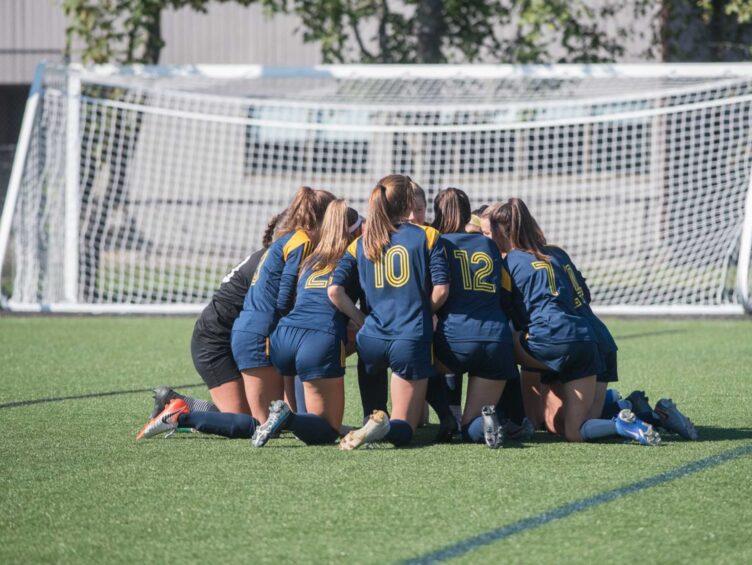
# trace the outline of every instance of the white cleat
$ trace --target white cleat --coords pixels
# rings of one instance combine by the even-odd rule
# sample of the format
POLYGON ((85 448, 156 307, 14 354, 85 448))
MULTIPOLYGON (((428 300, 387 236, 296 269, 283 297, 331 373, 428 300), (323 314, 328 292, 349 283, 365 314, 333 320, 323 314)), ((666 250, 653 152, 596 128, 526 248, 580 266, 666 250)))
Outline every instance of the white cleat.
POLYGON ((386 436, 390 429, 389 419, 386 413, 376 409, 371 415, 365 425, 357 430, 351 431, 341 440, 339 446, 340 450, 348 451, 356 449, 362 445, 376 442, 381 440, 386 436))

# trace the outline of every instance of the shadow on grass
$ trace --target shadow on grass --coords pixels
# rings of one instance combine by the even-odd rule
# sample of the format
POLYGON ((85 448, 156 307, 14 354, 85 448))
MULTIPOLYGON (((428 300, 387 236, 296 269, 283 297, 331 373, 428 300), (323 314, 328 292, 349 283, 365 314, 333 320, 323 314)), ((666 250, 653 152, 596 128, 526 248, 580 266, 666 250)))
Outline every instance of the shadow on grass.
POLYGON ((661 330, 631 334, 624 335, 620 336, 614 336, 614 338, 617 342, 621 340, 638 339, 646 337, 651 337, 660 335, 677 334, 682 333, 686 333, 689 331, 685 329, 669 329, 665 330, 661 330))
MULTIPOLYGON (((705 442, 730 441, 747 440, 752 439, 752 428, 729 428, 709 426, 695 426, 700 438, 696 441, 705 442)), ((687 441, 680 438, 676 435, 667 437, 674 437, 679 438, 678 441, 687 441)))
MULTIPOLYGON (((71 400, 80 400, 121 395, 143 393, 152 393, 154 387, 149 388, 97 392, 80 395, 53 397, 47 397, 43 398, 18 401, 0 404, 0 409, 14 408, 46 403, 61 402, 71 400)), ((192 383, 175 386, 174 389, 183 389, 201 387, 205 387, 205 383, 195 384, 192 383)))

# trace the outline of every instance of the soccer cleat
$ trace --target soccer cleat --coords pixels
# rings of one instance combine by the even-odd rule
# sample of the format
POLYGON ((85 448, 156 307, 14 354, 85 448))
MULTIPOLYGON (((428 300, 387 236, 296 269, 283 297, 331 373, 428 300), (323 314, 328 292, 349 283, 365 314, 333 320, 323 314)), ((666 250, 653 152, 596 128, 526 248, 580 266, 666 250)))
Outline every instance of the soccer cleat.
POLYGON ((453 414, 451 413, 440 422, 439 429, 435 438, 435 443, 451 443, 453 436, 459 432, 460 428, 453 414))
POLYGON ((689 440, 698 440, 698 434, 692 421, 680 412, 673 401, 670 399, 660 399, 657 403, 654 411, 660 419, 660 426, 669 431, 677 433, 682 437, 689 440))
POLYGON ((150 418, 154 418, 165 409, 166 405, 172 400, 181 397, 173 389, 165 385, 161 385, 153 389, 154 405, 150 418))
POLYGON ((180 415, 189 413, 188 407, 182 399, 178 398, 171 400, 158 415, 150 419, 137 435, 136 440, 145 438, 149 438, 162 433, 169 432, 168 436, 175 432, 178 427, 178 419, 180 415))
POLYGON ((380 410, 375 410, 371 415, 367 423, 359 429, 349 432, 340 442, 338 449, 348 451, 353 450, 365 444, 373 443, 382 440, 388 433, 390 429, 389 419, 386 413, 380 410))
POLYGON ((482 417, 484 436, 485 442, 488 447, 494 449, 502 447, 504 442, 504 429, 500 424, 495 409, 495 405, 487 405, 482 407, 481 413, 482 417))
POLYGON ((632 407, 632 411, 636 413, 645 413, 654 411, 649 404, 648 397, 646 396, 644 391, 640 391, 636 390, 629 394, 626 399, 631 403, 632 407))
POLYGON ((617 433, 622 436, 636 441, 643 445, 656 445, 660 444, 661 440, 660 436, 653 426, 642 421, 629 409, 623 409, 613 419, 616 424, 617 433))
POLYGON ((262 424, 255 428, 251 441, 251 445, 256 448, 262 447, 276 434, 281 430, 289 419, 292 412, 287 404, 281 400, 271 401, 268 419, 262 424))
POLYGON ((525 417, 520 425, 518 425, 509 419, 503 426, 505 439, 516 441, 529 441, 533 436, 535 432, 535 429, 532 423, 525 417))

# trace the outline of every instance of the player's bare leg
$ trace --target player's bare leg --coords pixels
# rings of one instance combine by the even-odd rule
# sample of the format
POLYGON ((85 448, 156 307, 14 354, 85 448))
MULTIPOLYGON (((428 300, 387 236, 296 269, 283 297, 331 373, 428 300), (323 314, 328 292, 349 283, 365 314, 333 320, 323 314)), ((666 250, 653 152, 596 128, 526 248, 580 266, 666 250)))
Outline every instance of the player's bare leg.
POLYGON ((563 396, 564 436, 567 441, 574 442, 579 442, 583 441, 580 432, 582 425, 588 418, 588 414, 592 405, 595 394, 596 377, 593 375, 557 385, 563 396))
POLYGON ((267 419, 269 414, 269 407, 272 401, 277 400, 282 400, 284 395, 284 384, 282 378, 274 367, 260 367, 241 371, 243 378, 246 397, 252 414, 260 423, 264 423, 267 419))
POLYGON ((602 382, 596 382, 594 399, 588 414, 588 419, 597 419, 601 417, 608 387, 608 383, 602 382))
POLYGON ((305 397, 307 412, 319 416, 325 419, 334 430, 340 430, 344 413, 345 402, 344 383, 344 377, 339 377, 335 378, 324 378, 304 382, 305 397))
POLYGON ((285 376, 283 377, 284 387, 284 400, 290 408, 292 412, 297 412, 297 403, 295 391, 295 377, 285 376))
POLYGON ((251 414, 251 410, 245 395, 245 390, 242 378, 238 374, 238 378, 209 389, 210 394, 213 402, 221 412, 234 413, 251 414))
POLYGON ((466 402, 462 417, 462 426, 464 426, 480 416, 482 407, 486 405, 496 405, 502 395, 506 381, 502 380, 495 380, 472 376, 468 377, 468 385, 466 402))
POLYGON ((391 389, 392 407, 391 419, 406 421, 414 431, 419 425, 425 401, 428 379, 412 380, 406 380, 392 373, 390 391, 391 389))

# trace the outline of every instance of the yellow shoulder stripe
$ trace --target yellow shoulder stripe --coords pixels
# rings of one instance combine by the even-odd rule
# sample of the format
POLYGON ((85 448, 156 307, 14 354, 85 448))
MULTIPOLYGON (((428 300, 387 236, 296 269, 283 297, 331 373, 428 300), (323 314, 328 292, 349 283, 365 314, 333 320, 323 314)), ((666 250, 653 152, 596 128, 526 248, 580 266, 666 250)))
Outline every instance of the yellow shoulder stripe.
POLYGON ((294 250, 302 245, 305 246, 303 253, 304 258, 310 253, 311 249, 310 240, 307 234, 303 230, 298 230, 286 243, 283 248, 283 257, 286 262, 289 254, 294 250))
POLYGON ((502 267, 501 272, 502 270, 501 284, 503 289, 511 293, 512 287, 512 282, 510 273, 506 269, 502 267))
POLYGON ((428 249, 431 250, 435 245, 439 238, 441 234, 435 229, 429 226, 423 226, 419 226, 423 229, 426 235, 428 243, 428 249))
POLYGON ((356 258, 357 248, 357 243, 360 238, 360 236, 357 238, 348 246, 347 251, 354 258, 356 258))

